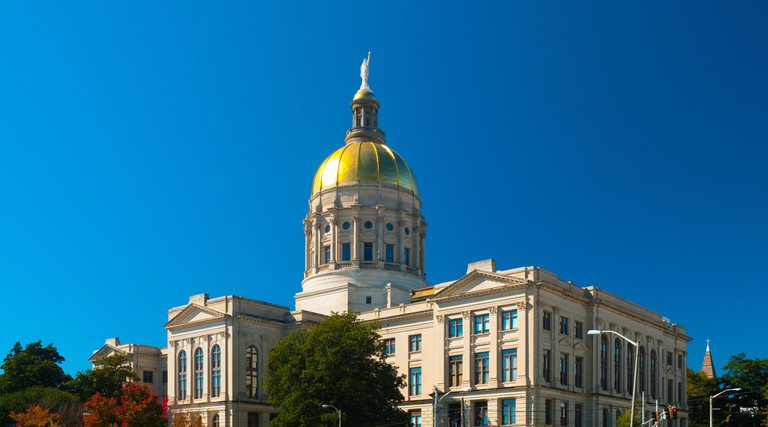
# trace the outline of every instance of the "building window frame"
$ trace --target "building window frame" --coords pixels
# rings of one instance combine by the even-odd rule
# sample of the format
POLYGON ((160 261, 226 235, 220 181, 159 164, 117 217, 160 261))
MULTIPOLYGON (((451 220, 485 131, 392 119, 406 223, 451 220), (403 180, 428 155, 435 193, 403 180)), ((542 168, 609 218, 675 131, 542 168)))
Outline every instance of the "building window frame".
POLYGON ((488 401, 475 401, 473 405, 474 422, 474 426, 489 426, 488 407, 488 401))
POLYGON ((516 424, 516 399, 502 399, 502 425, 509 425, 516 424))
POLYGON ((395 338, 388 338, 383 340, 383 341, 385 348, 385 354, 388 355, 394 355, 396 351, 396 343, 395 338))
POLYGON ((463 336, 463 318, 456 318, 454 319, 449 319, 448 326, 448 334, 449 338, 459 337, 463 336))
POLYGON ((409 369, 409 396, 416 396, 421 394, 422 388, 421 382, 422 378, 422 371, 421 367, 413 367, 409 369))
POLYGON ((409 335, 409 352, 416 352, 421 351, 422 345, 422 335, 420 334, 409 335))
POLYGON ((564 316, 560 316, 559 330, 559 334, 567 336, 568 334, 568 317, 564 316))
POLYGON ((490 366, 489 361, 489 352, 476 352, 474 359, 474 384, 479 385, 487 384, 489 379, 489 370, 490 366))
POLYGON ((246 387, 247 397, 252 398, 256 398, 258 395, 258 365, 259 359, 258 354, 258 350, 255 345, 251 345, 246 348, 246 374, 245 372, 246 379, 245 383, 246 387))
POLYGON ((502 356, 501 360, 502 364, 502 382, 508 382, 515 381, 517 377, 517 349, 515 348, 513 349, 506 349, 502 350, 502 356))
POLYGON ((463 359, 462 355, 456 355, 452 356, 449 356, 448 369, 448 383, 449 387, 457 387, 461 386, 463 379, 463 359))
POLYGON ((217 344, 212 347, 211 354, 211 397, 219 397, 221 392, 221 347, 217 344))
POLYGON ((583 361, 583 357, 574 357, 574 386, 578 388, 583 388, 583 370, 584 366, 583 361))
POLYGON ((548 311, 543 311, 542 320, 542 327, 544 330, 551 331, 551 321, 552 313, 548 311))
POLYGON ((177 364, 178 368, 178 379, 177 383, 178 391, 178 399, 182 400, 187 398, 187 356, 185 350, 181 350, 178 354, 178 360, 177 364))
POLYGON ((204 383, 204 352, 202 348, 198 347, 194 353, 194 375, 195 379, 194 396, 195 399, 199 399, 203 397, 204 383))
POLYGON ((551 349, 543 349, 542 360, 542 374, 545 382, 551 382, 551 349))
POLYGON ((583 339, 583 332, 584 328, 583 326, 583 322, 576 320, 574 322, 574 337, 577 339, 583 339))
POLYGON ((517 309, 507 310, 502 311, 502 330, 510 330, 518 328, 517 320, 517 309))
POLYGON ((486 334, 490 332, 490 318, 489 314, 485 313, 486 314, 475 314, 474 319, 474 330, 476 335, 486 334))
POLYGON ((569 355, 566 353, 560 353, 560 385, 567 386, 568 384, 568 377, 569 355))

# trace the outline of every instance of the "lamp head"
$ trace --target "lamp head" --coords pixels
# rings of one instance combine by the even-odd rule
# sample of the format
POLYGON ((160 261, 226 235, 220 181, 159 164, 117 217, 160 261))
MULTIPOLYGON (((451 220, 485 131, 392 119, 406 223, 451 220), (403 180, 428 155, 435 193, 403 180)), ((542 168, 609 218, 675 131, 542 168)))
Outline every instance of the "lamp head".
POLYGON ((588 330, 587 334, 590 335, 598 335, 602 333, 602 330, 592 329, 593 330, 588 330))

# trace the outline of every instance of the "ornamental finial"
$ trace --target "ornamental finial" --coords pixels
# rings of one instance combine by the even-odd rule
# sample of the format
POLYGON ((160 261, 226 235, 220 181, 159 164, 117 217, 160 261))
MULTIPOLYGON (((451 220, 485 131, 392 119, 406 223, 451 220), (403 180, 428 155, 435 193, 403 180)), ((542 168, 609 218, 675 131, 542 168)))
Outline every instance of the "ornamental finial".
POLYGON ((369 64, 371 52, 369 50, 368 55, 368 57, 364 59, 362 64, 361 67, 361 71, 360 75, 362 79, 362 84, 360 89, 366 89, 370 90, 367 83, 368 78, 369 74, 369 64))

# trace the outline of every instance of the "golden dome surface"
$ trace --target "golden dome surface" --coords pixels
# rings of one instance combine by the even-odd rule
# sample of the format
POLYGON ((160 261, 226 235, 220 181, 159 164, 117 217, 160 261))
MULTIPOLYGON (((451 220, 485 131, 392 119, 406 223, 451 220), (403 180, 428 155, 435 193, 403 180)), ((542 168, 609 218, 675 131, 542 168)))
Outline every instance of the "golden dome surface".
POLYGON ((402 157, 385 145, 372 142, 350 142, 333 153, 320 165, 313 182, 312 195, 323 189, 344 183, 385 183, 399 186, 414 193, 418 197, 418 188, 414 175, 402 157))

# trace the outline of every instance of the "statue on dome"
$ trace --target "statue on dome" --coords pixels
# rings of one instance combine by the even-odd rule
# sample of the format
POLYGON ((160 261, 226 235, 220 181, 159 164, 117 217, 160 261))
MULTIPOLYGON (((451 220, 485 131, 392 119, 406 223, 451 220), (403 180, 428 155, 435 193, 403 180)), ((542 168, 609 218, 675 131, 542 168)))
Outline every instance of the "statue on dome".
POLYGON ((364 59, 362 64, 361 67, 361 71, 360 75, 362 79, 362 82, 361 89, 366 88, 368 88, 367 82, 369 74, 369 66, 370 56, 371 54, 369 50, 368 57, 364 59))

